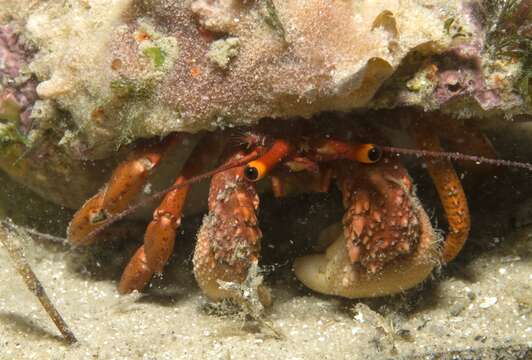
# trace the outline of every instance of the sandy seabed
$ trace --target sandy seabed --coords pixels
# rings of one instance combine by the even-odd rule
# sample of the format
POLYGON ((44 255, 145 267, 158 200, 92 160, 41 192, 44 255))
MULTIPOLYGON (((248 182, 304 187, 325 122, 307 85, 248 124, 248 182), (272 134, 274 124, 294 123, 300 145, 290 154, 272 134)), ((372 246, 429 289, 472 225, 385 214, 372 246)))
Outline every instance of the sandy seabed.
POLYGON ((500 247, 461 262, 421 288, 393 298, 361 301, 346 300, 318 295, 303 288, 293 277, 289 267, 281 268, 268 280, 272 287, 275 303, 265 314, 265 320, 283 336, 279 339, 268 327, 254 321, 245 321, 238 314, 215 315, 206 310, 206 301, 195 285, 189 259, 176 257, 168 269, 168 275, 157 281, 146 295, 118 296, 115 280, 121 271, 111 252, 97 260, 91 259, 87 268, 81 258, 65 247, 27 238, 21 240, 28 258, 52 299, 79 339, 79 344, 67 346, 36 300, 25 287, 4 250, 0 249, 0 359, 330 359, 419 358, 521 359, 531 355, 532 339, 532 324, 530 317, 532 293, 531 228, 523 228, 508 236, 500 247))

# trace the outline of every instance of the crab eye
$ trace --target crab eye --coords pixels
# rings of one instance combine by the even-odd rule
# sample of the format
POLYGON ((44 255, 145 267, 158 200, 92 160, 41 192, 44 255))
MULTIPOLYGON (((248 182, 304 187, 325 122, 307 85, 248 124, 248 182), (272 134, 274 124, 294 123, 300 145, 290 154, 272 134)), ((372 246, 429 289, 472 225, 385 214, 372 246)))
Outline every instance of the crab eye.
POLYGON ((369 147, 367 153, 367 160, 369 160, 369 162, 374 163, 380 160, 382 155, 382 149, 379 147, 375 145, 369 145, 369 147))
POLYGON ((372 144, 354 144, 355 149, 353 159, 361 163, 372 164, 380 160, 382 155, 382 149, 376 145, 372 144))
POLYGON ((244 175, 247 180, 250 181, 254 182, 259 180, 263 178, 266 174, 266 166, 260 161, 255 160, 247 164, 244 170, 244 175))
POLYGON ((244 170, 244 174, 247 180, 251 181, 255 181, 258 179, 259 173, 256 167, 254 167, 247 165, 244 170))

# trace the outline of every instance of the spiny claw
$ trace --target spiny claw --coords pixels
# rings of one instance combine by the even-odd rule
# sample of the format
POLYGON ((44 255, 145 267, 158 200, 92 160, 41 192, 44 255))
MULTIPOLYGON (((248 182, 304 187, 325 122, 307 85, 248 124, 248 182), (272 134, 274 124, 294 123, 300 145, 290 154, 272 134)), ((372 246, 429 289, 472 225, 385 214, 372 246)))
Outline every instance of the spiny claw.
MULTIPOLYGON (((235 297, 232 293, 220 287, 219 281, 241 283, 246 279, 251 265, 259 260, 262 234, 259 228, 256 213, 259 203, 259 199, 253 183, 245 180, 243 176, 244 169, 239 167, 213 175, 209 197, 209 213, 204 219, 203 224, 198 234, 196 247, 193 260, 194 264, 194 273, 199 285, 205 294, 213 300, 235 297)), ((239 153, 230 158, 228 162, 240 159, 243 155, 239 153)))
POLYGON ((347 251, 352 263, 359 263, 370 273, 374 274, 382 270, 386 263, 390 262, 399 257, 410 254, 415 248, 420 236, 419 223, 411 201, 407 200, 412 184, 405 170, 398 162, 387 159, 385 161, 369 166, 350 164, 339 169, 338 183, 343 194, 344 204, 347 210, 343 220, 347 251))

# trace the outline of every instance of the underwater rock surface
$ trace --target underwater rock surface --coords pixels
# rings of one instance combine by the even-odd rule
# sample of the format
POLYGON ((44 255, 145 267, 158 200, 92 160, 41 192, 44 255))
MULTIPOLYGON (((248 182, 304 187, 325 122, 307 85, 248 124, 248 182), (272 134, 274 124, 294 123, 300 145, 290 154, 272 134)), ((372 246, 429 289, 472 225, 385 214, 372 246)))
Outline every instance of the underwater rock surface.
POLYGON ((22 36, 35 46, 36 52, 28 66, 38 81, 36 92, 40 101, 64 113, 61 143, 73 156, 85 159, 105 158, 118 147, 140 137, 162 136, 174 131, 196 132, 200 130, 252 124, 265 117, 279 118, 310 117, 318 112, 405 106, 416 106, 429 110, 443 109, 465 117, 504 110, 507 115, 531 112, 528 95, 529 57, 511 51, 523 48, 519 39, 510 50, 497 48, 498 34, 511 15, 515 35, 531 36, 518 26, 526 21, 522 14, 530 11, 525 2, 510 14, 486 13, 480 2, 424 0, 341 1, 244 1, 228 0, 210 1, 72 0, 60 2, 8 0, 0 13, 2 23, 16 24, 22 36))

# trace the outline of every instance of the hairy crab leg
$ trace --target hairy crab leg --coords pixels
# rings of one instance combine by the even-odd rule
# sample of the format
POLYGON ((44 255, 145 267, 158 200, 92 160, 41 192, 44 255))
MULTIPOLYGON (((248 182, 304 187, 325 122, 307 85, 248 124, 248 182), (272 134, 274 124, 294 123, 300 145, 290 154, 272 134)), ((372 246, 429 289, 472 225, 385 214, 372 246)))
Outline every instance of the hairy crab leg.
POLYGON ((146 230, 144 237, 144 243, 133 256, 123 272, 118 288, 120 293, 124 294, 137 290, 141 290, 149 283, 154 273, 161 273, 173 252, 177 229, 180 225, 186 199, 191 185, 185 185, 190 179, 209 170, 213 157, 216 158, 222 147, 222 137, 214 133, 205 136, 196 146, 184 166, 180 176, 175 181, 174 185, 183 185, 167 193, 153 214, 153 218, 146 230))
MULTIPOLYGON (((208 202, 209 212, 205 218, 197 237, 197 242, 193 259, 195 277, 200 287, 207 296, 213 300, 220 300, 226 298, 238 299, 234 292, 223 288, 219 282, 225 282, 241 284, 247 279, 250 268, 257 265, 259 260, 262 234, 259 228, 256 214, 259 204, 259 198, 253 183, 244 179, 244 167, 237 167, 217 174, 212 177, 208 202)), ((241 151, 228 158, 228 163, 237 161, 245 156, 241 151)), ((260 302, 268 303, 265 292, 260 302)), ((259 286, 257 290, 265 288, 259 286)))
POLYGON ((174 134, 167 137, 161 142, 137 148, 116 168, 107 184, 95 195, 86 202, 75 214, 67 230, 67 237, 72 244, 79 245, 88 245, 96 240, 87 236, 104 224, 114 215, 126 209, 141 191, 146 182, 147 178, 152 171, 160 162, 166 151, 171 147, 181 142, 184 134, 174 134))
MULTIPOLYGON (((448 234, 443 245, 442 258, 445 263, 452 261, 459 253, 463 247, 468 237, 471 225, 469 209, 465 194, 459 178, 450 160, 445 158, 426 160, 427 170, 435 185, 445 212, 448 223, 448 234)), ((413 134, 419 147, 424 150, 435 151, 443 151, 438 138, 426 124, 421 124, 417 122, 413 124, 413 134)))

